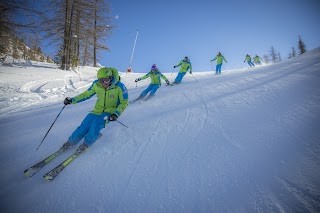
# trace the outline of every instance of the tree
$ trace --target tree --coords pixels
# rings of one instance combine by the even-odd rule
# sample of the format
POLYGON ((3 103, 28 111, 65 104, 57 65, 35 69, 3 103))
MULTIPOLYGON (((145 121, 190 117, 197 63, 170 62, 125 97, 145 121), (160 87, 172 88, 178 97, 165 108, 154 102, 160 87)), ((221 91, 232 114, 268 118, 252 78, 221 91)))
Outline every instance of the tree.
POLYGON ((300 55, 305 53, 306 51, 306 46, 302 39, 300 35, 299 34, 299 38, 298 45, 299 53, 300 55))
POLYGON ((112 28, 110 24, 111 20, 107 15, 110 11, 109 7, 104 0, 95 0, 94 5, 94 24, 93 35, 94 39, 93 44, 93 62, 94 62, 93 66, 96 67, 97 65, 97 53, 98 49, 109 50, 108 46, 105 43, 105 39, 110 36, 112 28))
POLYGON ((280 61, 281 63, 282 59, 280 52, 278 50, 278 56, 277 54, 278 60, 279 63, 280 61))
POLYGON ((8 46, 13 37, 23 30, 33 30, 37 29, 38 24, 34 21, 38 19, 34 17, 42 16, 42 12, 35 9, 30 5, 30 1, 26 0, 11 0, 9 1, 1 0, 0 3, 0 53, 4 53, 4 52, 8 51, 8 46))
POLYGON ((51 4, 47 5, 51 12, 43 21, 42 25, 47 33, 46 34, 47 38, 52 38, 52 43, 58 43, 58 46, 62 46, 61 69, 69 69, 75 66, 78 66, 80 59, 80 54, 83 53, 84 64, 88 61, 90 61, 88 52, 93 48, 95 65, 98 56, 96 52, 100 49, 108 49, 108 46, 103 41, 110 35, 111 29, 109 21, 108 14, 110 10, 109 10, 105 0, 50 0, 51 4))
POLYGON ((265 63, 268 64, 270 61, 270 57, 267 55, 263 55, 262 57, 265 63))
POLYGON ((270 48, 270 56, 273 63, 279 62, 278 61, 278 54, 277 54, 275 49, 272 45, 270 48))
POLYGON ((291 55, 292 57, 296 57, 296 51, 294 47, 292 47, 291 50, 291 55))

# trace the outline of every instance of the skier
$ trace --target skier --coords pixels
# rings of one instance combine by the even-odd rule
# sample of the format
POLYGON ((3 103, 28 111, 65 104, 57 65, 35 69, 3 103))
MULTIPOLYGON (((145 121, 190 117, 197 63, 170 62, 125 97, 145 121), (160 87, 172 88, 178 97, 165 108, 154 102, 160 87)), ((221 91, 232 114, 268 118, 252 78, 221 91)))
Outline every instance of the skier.
POLYGON ((260 60, 261 60, 263 59, 256 54, 254 58, 253 59, 255 64, 257 65, 261 65, 262 64, 260 60))
POLYGON ((218 51, 218 55, 213 59, 209 61, 211 62, 215 60, 217 60, 216 71, 216 75, 221 74, 221 69, 223 61, 224 60, 227 64, 227 62, 223 55, 219 52, 218 51))
POLYGON ((150 92, 150 94, 147 98, 146 100, 154 96, 154 95, 159 87, 160 89, 161 84, 161 80, 160 78, 164 79, 169 86, 170 83, 166 77, 160 72, 156 66, 156 64, 153 64, 149 73, 148 73, 142 77, 135 80, 135 82, 137 82, 141 80, 143 80, 149 77, 151 78, 151 84, 142 92, 138 98, 133 101, 133 102, 143 98, 150 92))
POLYGON ((182 80, 184 76, 189 69, 190 67, 190 74, 192 74, 192 66, 188 57, 187 56, 182 60, 181 60, 179 64, 174 66, 174 68, 181 66, 181 67, 178 74, 173 83, 173 84, 177 84, 181 83, 182 80))
POLYGON ((251 56, 248 54, 247 54, 244 61, 245 63, 247 60, 247 64, 248 63, 250 67, 254 67, 255 66, 252 62, 251 60, 251 56))
POLYGON ((95 80, 89 88, 84 92, 72 98, 69 97, 65 98, 64 103, 66 105, 79 103, 86 100, 97 94, 97 99, 94 110, 89 113, 84 119, 81 124, 72 134, 68 139, 68 141, 62 146, 66 149, 76 144, 84 137, 84 142, 79 147, 79 151, 84 151, 98 139, 101 130, 111 121, 116 121, 118 117, 122 114, 128 105, 128 92, 124 84, 120 82, 120 77, 117 69, 109 67, 104 67, 98 70, 97 75, 98 80, 95 80))

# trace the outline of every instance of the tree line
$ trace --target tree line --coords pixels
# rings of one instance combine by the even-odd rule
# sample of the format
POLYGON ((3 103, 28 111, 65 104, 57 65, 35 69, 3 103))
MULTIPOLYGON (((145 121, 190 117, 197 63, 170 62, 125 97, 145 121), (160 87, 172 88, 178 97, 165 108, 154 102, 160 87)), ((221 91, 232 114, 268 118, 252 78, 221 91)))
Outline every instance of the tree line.
MULTIPOLYGON (((265 63, 271 63, 269 62, 276 63, 281 62, 283 59, 279 51, 278 51, 273 47, 275 46, 271 46, 270 49, 269 54, 267 54, 263 55, 263 60, 264 58, 265 63)), ((300 35, 298 37, 298 42, 297 47, 299 51, 298 54, 300 55, 305 53, 306 52, 307 52, 306 46, 300 35)), ((288 59, 290 59, 297 56, 297 52, 295 47, 293 46, 292 46, 290 51, 288 55, 288 59)))
POLYGON ((11 42, 13 37, 25 37, 21 40, 27 40, 25 35, 34 35, 31 48, 35 51, 39 48, 40 40, 45 39, 50 42, 49 45, 55 45, 58 52, 54 59, 56 63, 59 63, 61 69, 69 70, 80 65, 92 64, 97 67, 100 50, 109 50, 106 40, 111 34, 113 28, 110 7, 106 0, 42 0, 41 4, 26 0, 0 1, 0 2, 0 33, 0 52, 3 53, 11 42), (41 39, 38 37, 41 35, 41 39))

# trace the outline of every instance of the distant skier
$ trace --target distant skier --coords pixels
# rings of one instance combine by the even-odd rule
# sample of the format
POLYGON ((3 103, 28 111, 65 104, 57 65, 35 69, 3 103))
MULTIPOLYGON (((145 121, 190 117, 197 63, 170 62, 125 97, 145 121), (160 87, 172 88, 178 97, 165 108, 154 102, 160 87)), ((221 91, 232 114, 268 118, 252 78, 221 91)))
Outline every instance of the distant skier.
POLYGON ((254 64, 259 65, 261 65, 262 64, 260 60, 262 60, 262 58, 257 55, 255 55, 254 59, 253 57, 254 63, 254 64))
POLYGON ((135 101, 144 98, 150 91, 150 95, 146 98, 148 99, 154 96, 154 95, 158 89, 161 85, 161 80, 160 78, 164 79, 169 86, 170 83, 166 77, 160 72, 156 66, 156 64, 153 64, 149 73, 148 73, 142 77, 135 80, 135 82, 137 82, 146 79, 150 77, 151 81, 151 84, 142 92, 138 98, 133 101, 135 101))
POLYGON ((227 64, 227 62, 223 55, 219 52, 218 51, 218 55, 213 59, 209 61, 211 62, 215 60, 217 60, 216 69, 216 75, 221 74, 221 69, 223 61, 224 60, 227 64))
POLYGON ((76 144, 84 137, 84 142, 79 146, 79 150, 84 151, 98 139, 101 130, 111 121, 116 121, 118 117, 122 114, 128 105, 128 92, 124 84, 120 82, 120 78, 117 69, 109 67, 104 67, 98 70, 97 75, 98 80, 95 80, 89 88, 84 92, 72 98, 69 97, 65 98, 64 103, 66 105, 79 103, 97 95, 97 99, 94 110, 89 113, 84 119, 81 124, 72 134, 68 139, 68 141, 62 146, 66 149, 76 144))
POLYGON ((244 61, 245 63, 247 60, 247 64, 248 63, 250 67, 254 67, 255 66, 252 62, 251 60, 251 56, 248 54, 247 54, 244 61))
POLYGON ((178 74, 173 83, 173 84, 177 84, 181 83, 182 80, 184 76, 189 69, 190 67, 190 74, 192 74, 192 66, 190 61, 188 57, 187 56, 182 60, 181 60, 179 64, 174 66, 174 68, 181 66, 181 67, 178 74))

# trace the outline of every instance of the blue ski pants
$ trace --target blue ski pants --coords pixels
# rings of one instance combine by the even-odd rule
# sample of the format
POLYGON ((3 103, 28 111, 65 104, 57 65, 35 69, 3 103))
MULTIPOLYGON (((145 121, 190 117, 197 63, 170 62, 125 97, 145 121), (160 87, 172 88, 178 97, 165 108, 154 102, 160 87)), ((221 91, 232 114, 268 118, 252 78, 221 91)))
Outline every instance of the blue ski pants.
POLYGON ((140 94, 140 98, 141 96, 142 98, 146 96, 148 92, 150 92, 150 96, 153 96, 156 92, 157 90, 160 86, 160 84, 151 84, 140 94))
POLYGON ((221 74, 221 70, 222 64, 217 64, 216 67, 216 74, 221 74))
POLYGON ((100 132, 105 126, 108 122, 108 120, 104 120, 105 115, 106 116, 110 117, 110 113, 103 113, 100 115, 89 113, 82 122, 80 126, 76 129, 68 139, 68 141, 72 143, 73 144, 77 144, 84 136, 84 143, 88 145, 91 145, 98 139, 100 132))
POLYGON ((183 78, 186 73, 187 72, 179 72, 177 76, 174 81, 176 83, 180 83, 181 82, 183 78))
POLYGON ((248 63, 250 67, 255 66, 251 61, 248 61, 248 63))

